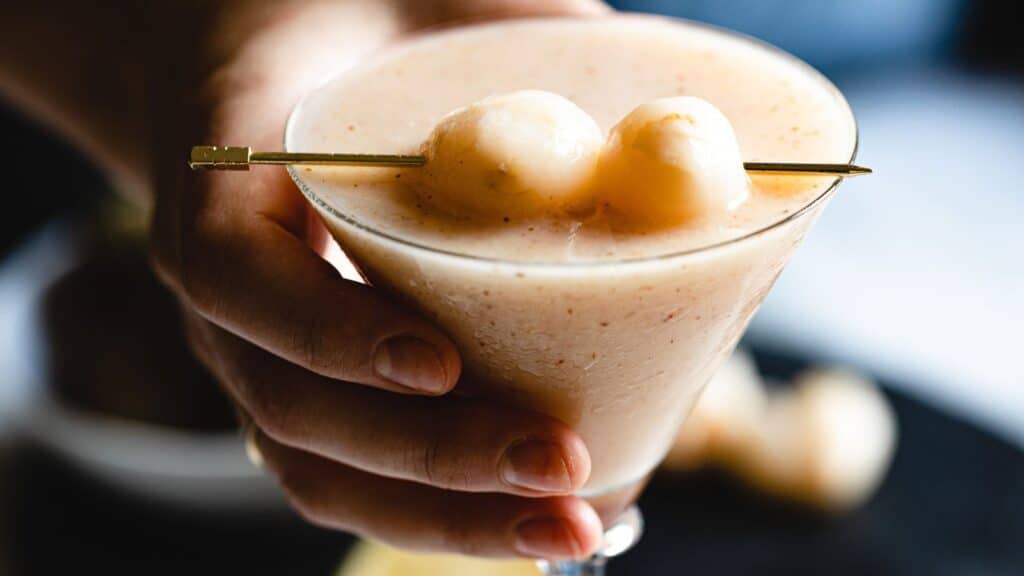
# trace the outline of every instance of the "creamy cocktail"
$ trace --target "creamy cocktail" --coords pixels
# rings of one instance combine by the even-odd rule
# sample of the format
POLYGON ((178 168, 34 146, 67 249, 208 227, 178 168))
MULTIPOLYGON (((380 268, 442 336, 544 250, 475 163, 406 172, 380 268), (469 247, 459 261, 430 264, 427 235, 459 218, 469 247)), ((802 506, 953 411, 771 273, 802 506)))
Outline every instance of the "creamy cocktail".
MULTIPOLYGON (((538 410, 568 422, 587 443, 593 470, 582 495, 595 497, 638 482, 658 464, 704 385, 737 342, 751 316, 826 201, 831 179, 754 179, 743 196, 712 216, 669 220, 627 218, 601 201, 570 203, 556 212, 541 210, 473 211, 435 204, 423 188, 422 169, 291 168, 298 184, 320 211, 331 232, 368 281, 416 307, 443 327, 459 346, 466 369, 459 390, 538 410)), ((794 59, 745 39, 690 24, 645 17, 619 17, 596 20, 542 20, 492 24, 428 36, 392 49, 309 95, 292 115, 285 143, 289 151, 415 153, 449 111, 496 94, 535 88, 564 96, 593 118, 602 137, 637 106, 655 99, 680 95, 699 97, 718 107, 732 125, 744 161, 848 162, 855 149, 855 125, 847 104, 830 83, 794 59)), ((616 203, 630 201, 629 179, 618 178, 616 203)))

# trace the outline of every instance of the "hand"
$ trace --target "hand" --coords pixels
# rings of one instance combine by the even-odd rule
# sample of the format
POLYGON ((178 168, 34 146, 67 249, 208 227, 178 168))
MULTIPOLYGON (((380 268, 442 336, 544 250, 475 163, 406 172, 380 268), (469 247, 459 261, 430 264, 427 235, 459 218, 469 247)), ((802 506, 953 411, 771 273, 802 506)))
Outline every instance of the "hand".
MULTIPOLYGON (((584 444, 565 424, 543 415, 447 394, 460 378, 460 355, 446 335, 413 311, 399 306, 369 286, 345 280, 321 256, 329 240, 324 228, 281 168, 255 168, 249 173, 187 174, 162 181, 153 228, 154 259, 160 275, 183 301, 192 347, 258 429, 257 442, 266 463, 297 510, 314 523, 367 535, 401 547, 489 556, 580 557, 592 553, 600 542, 601 523, 591 506, 570 494, 586 482, 591 464, 584 444)), ((226 59, 205 82, 207 127, 194 143, 242 144, 267 149, 279 148, 287 115, 295 101, 329 73, 338 71, 375 47, 416 27, 483 15, 486 8, 504 15, 536 13, 596 13, 605 8, 594 1, 436 1, 400 3, 371 1, 243 3, 254 11, 230 20, 253 22, 247 30, 217 29, 216 40, 239 38, 226 59)))

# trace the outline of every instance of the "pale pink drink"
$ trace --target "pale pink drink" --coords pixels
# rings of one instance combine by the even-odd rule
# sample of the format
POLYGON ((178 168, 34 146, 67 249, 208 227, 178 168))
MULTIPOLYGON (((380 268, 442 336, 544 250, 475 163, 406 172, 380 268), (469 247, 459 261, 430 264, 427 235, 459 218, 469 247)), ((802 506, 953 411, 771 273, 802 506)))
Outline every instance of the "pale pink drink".
MULTIPOLYGON (((293 167, 291 172, 350 259, 370 282, 412 305, 437 322, 459 345, 465 366, 463 391, 547 413, 571 425, 587 443, 593 472, 581 495, 592 498, 618 493, 634 495, 639 484, 662 459, 706 382, 734 347, 761 301, 829 198, 837 182, 830 180, 773 181, 755 179, 750 198, 727 217, 692 225, 640 232, 621 229, 606 219, 535 218, 494 221, 447 217, 420 203, 408 184, 416 179, 409 170, 293 167)), ((535 20, 483 25, 425 36, 389 50, 311 93, 293 113, 285 139, 288 151, 414 153, 439 119, 451 110, 495 93, 538 88, 566 96, 595 118, 605 132, 636 105, 664 96, 689 95, 706 99, 723 111, 734 127, 745 161, 849 162, 856 148, 856 125, 846 101, 827 80, 793 57, 748 39, 690 23, 650 17, 624 16, 591 20, 535 20)), ((622 509, 620 501, 604 511, 611 515, 622 509)))

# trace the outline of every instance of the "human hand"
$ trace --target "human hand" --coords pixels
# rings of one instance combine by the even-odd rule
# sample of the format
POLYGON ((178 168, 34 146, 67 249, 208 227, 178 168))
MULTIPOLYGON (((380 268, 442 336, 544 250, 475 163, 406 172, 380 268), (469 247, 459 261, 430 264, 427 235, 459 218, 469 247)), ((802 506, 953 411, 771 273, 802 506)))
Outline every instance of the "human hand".
MULTIPOLYGON (((585 445, 565 424, 543 415, 448 394, 460 377, 460 355, 446 335, 413 311, 398 305, 371 287, 344 279, 322 258, 329 240, 321 222, 281 168, 254 167, 251 172, 187 174, 161 181, 153 229, 154 260, 161 277, 181 297, 192 347, 256 427, 256 441, 269 471, 276 476, 294 507, 311 522, 372 537, 400 547, 488 556, 583 557, 594 551, 601 538, 601 523, 591 506, 570 493, 584 485, 591 467, 585 445)), ((195 143, 242 144, 264 149, 279 148, 287 115, 299 97, 373 48, 420 27, 495 13, 502 16, 544 13, 587 14, 602 12, 604 6, 590 0, 373 2, 352 0, 341 2, 238 3, 252 12, 234 12, 226 28, 217 26, 213 51, 229 54, 204 83, 203 114, 209 119, 195 143)))

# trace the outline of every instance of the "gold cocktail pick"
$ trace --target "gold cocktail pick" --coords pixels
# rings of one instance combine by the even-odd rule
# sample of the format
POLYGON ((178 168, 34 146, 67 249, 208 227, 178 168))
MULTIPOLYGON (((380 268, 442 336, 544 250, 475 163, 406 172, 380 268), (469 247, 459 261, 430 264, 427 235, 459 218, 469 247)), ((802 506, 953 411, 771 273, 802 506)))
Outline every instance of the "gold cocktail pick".
MULTIPOLYGON (((372 166, 387 167, 414 167, 424 165, 427 160, 424 156, 412 155, 320 153, 255 152, 249 147, 220 146, 196 146, 191 149, 188 165, 194 170, 248 170, 250 166, 256 164, 289 165, 295 164, 310 165, 372 166)), ((842 177, 851 177, 873 173, 869 168, 848 164, 744 162, 744 169, 748 172, 761 174, 810 175, 826 175, 842 177)))

